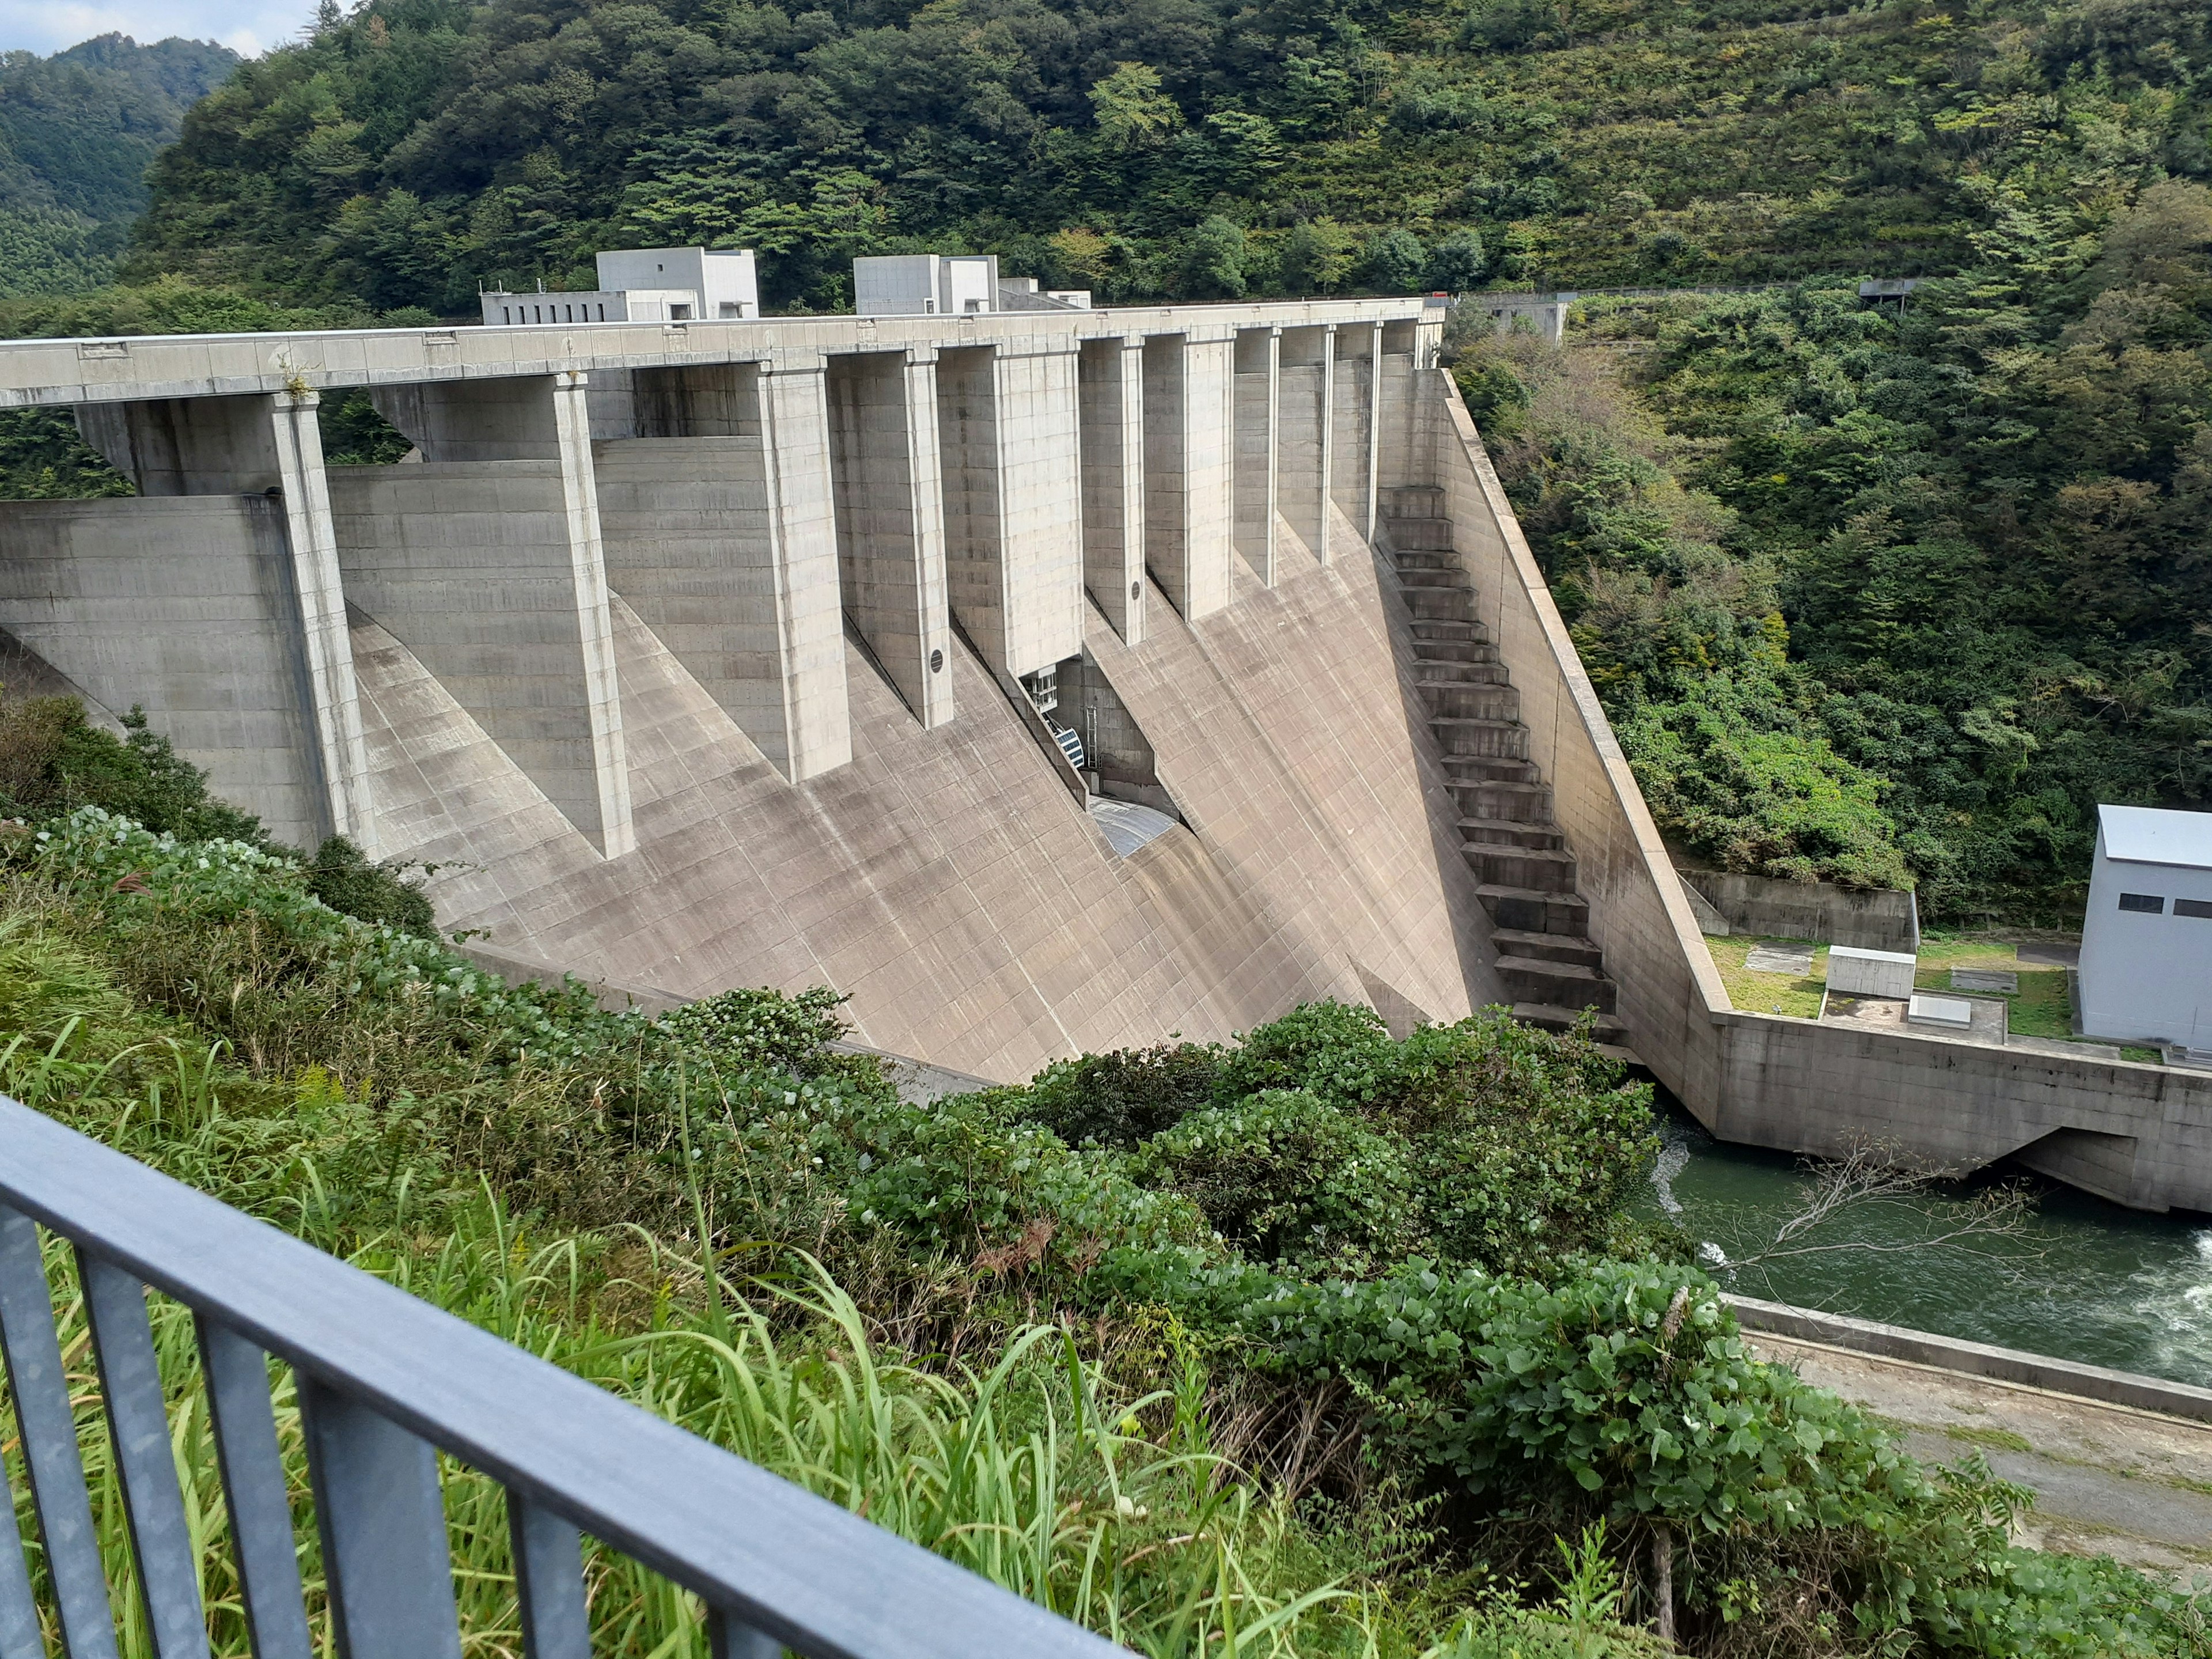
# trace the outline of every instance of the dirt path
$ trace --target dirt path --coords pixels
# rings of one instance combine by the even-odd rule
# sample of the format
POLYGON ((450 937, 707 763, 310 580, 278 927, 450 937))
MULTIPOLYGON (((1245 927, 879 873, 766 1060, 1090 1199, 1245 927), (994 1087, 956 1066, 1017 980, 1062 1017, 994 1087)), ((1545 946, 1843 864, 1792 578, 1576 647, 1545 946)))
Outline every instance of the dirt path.
POLYGON ((2103 1553, 2136 1566, 2212 1582, 2212 1425, 1768 1334, 1745 1333, 1760 1356, 1789 1364, 1808 1379, 1869 1409, 1903 1429, 1913 1455, 1932 1462, 1953 1462, 1978 1449, 1998 1475, 2034 1489, 2037 1504, 2024 1518, 2021 1542, 2074 1553, 2103 1553))

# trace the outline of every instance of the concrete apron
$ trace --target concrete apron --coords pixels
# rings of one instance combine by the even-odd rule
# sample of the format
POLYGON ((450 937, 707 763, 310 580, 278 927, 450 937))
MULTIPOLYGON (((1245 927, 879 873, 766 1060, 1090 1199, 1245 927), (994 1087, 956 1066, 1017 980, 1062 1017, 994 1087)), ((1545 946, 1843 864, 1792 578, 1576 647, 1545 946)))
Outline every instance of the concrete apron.
POLYGON ((2018 1542, 2082 1556, 2101 1554, 2183 1583, 2212 1580, 2212 1390, 1784 1305, 1730 1297, 1752 1351, 1881 1416, 1901 1432, 1908 1450, 1926 1463, 1954 1465, 1978 1452, 1999 1477, 2032 1488, 2036 1499, 2017 1526, 2018 1542))

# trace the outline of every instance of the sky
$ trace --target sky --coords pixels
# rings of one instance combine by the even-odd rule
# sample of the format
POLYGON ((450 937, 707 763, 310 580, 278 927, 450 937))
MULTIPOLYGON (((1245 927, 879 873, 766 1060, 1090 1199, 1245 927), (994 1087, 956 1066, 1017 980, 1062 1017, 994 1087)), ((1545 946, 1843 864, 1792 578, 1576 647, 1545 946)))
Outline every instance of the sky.
POLYGON ((0 0, 0 50, 30 50, 44 56, 100 34, 120 32, 144 44, 174 35, 218 41, 245 55, 258 55, 296 33, 313 17, 315 0, 0 0))

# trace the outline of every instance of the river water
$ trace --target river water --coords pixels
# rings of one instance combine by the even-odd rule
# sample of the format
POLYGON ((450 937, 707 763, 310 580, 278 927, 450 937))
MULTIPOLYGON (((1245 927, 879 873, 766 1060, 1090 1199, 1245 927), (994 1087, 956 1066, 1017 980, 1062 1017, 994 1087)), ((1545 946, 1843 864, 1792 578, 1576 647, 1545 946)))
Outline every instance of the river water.
POLYGON ((1778 1243, 1776 1235, 1804 1203, 1813 1182, 1797 1159, 1717 1142, 1685 1115, 1666 1121, 1666 1146, 1648 1202, 1653 1217, 1668 1212, 1698 1242, 1706 1264, 1727 1287, 1741 1293, 2212 1387, 2212 1216, 2147 1216, 2030 1176, 2024 1186, 2033 1200, 1998 1232, 1960 1231, 2006 1183, 1993 1176, 1945 1188, 1934 1195, 1869 1200, 1846 1208, 1832 1219, 1778 1243))

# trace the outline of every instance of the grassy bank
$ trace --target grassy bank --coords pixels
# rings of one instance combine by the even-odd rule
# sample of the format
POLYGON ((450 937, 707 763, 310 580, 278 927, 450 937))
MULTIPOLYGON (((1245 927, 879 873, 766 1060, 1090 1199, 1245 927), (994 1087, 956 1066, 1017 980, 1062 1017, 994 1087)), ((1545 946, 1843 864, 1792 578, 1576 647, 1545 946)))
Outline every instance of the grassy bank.
MULTIPOLYGON (((1368 1009, 1313 1004, 1225 1044, 1177 1043, 1058 1063, 1026 1085, 908 1106, 873 1060, 824 1047, 841 1030, 832 993, 732 992, 657 1018, 604 1012, 580 987, 504 986, 420 928, 405 872, 197 833, 155 833, 88 799, 148 799, 188 828, 220 808, 149 734, 125 744, 61 720, 68 740, 0 783, 58 808, 0 825, 0 1087, 77 1128, 361 1265, 1149 1655, 1453 1656, 1640 1653, 1662 1613, 1696 1653, 2203 1654, 2200 1607, 2116 1566, 2013 1549, 2007 1531, 2027 1496, 1977 1468, 1922 1468, 1875 1422, 1749 1356, 1711 1282, 1629 1210, 1657 1151, 1650 1096, 1590 1044, 1486 1016, 1394 1040, 1368 1009)), ((237 1651, 236 1607, 185 1318, 156 1314, 218 1633, 237 1651)), ((448 1495, 471 1653, 511 1651, 515 1614, 496 1492, 457 1472, 448 1495)), ((696 1608, 627 1563, 595 1559, 592 1586, 601 1651, 660 1656, 698 1649, 696 1608)), ((82 1407, 122 1619, 132 1620, 119 1510, 89 1388, 82 1407)), ((57 1253, 72 1365, 85 1360, 82 1323, 57 1253)), ((296 1480, 304 1479, 289 1398, 283 1423, 296 1480)))

